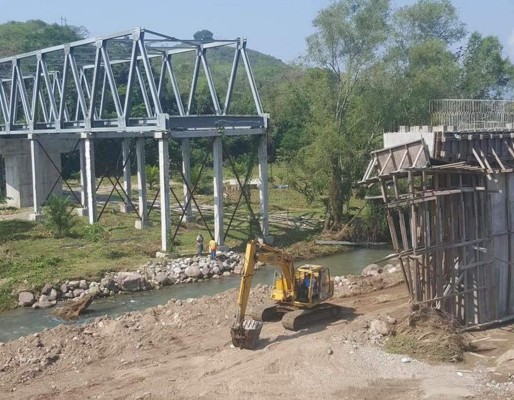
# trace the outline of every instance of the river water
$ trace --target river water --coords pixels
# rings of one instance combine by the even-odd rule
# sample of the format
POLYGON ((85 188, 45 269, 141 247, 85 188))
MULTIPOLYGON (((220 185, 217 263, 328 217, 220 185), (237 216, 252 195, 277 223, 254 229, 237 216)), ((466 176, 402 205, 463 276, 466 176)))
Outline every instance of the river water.
MULTIPOLYGON (((185 284, 166 287, 153 291, 124 294, 96 300, 92 303, 88 313, 73 323, 82 323, 87 322, 99 316, 108 315, 112 317, 131 311, 138 311, 161 304, 166 304, 171 298, 184 299, 205 296, 211 296, 229 289, 238 287, 241 278, 235 276, 214 280, 209 280, 191 284, 185 284)), ((62 324, 62 320, 51 314, 52 310, 34 310, 30 308, 20 308, 0 314, 0 342, 4 342, 62 324)), ((297 267, 304 264, 321 264, 329 267, 332 276, 354 274, 359 274, 364 267, 392 253, 391 248, 386 247, 382 248, 356 248, 344 253, 296 263, 297 267)), ((252 284, 272 284, 276 267, 264 267, 257 271, 252 284)))

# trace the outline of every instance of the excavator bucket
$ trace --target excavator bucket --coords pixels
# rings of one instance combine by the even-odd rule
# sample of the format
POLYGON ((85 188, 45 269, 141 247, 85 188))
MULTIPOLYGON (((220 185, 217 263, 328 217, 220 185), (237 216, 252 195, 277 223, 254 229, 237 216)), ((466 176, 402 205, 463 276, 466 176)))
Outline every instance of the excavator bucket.
POLYGON ((262 329, 263 323, 258 321, 252 320, 244 320, 240 323, 236 323, 232 326, 231 331, 232 341, 233 345, 242 349, 255 349, 260 333, 262 329))

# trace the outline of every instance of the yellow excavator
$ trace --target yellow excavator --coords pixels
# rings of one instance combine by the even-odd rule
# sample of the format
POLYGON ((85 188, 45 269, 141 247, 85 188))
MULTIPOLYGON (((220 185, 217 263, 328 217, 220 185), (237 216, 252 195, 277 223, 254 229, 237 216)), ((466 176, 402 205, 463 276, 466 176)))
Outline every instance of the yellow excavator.
POLYGON ((334 284, 328 268, 320 265, 304 265, 295 269, 292 257, 281 250, 255 241, 250 241, 247 245, 242 272, 236 317, 231 329, 232 343, 237 347, 251 349, 255 347, 262 328, 263 322, 282 319, 282 325, 287 329, 296 331, 303 328, 313 321, 338 316, 341 307, 324 302, 333 297, 334 289, 334 284), (276 277, 271 298, 275 303, 264 306, 252 312, 252 319, 245 319, 252 280, 257 262, 274 265, 280 267, 280 273, 276 277))

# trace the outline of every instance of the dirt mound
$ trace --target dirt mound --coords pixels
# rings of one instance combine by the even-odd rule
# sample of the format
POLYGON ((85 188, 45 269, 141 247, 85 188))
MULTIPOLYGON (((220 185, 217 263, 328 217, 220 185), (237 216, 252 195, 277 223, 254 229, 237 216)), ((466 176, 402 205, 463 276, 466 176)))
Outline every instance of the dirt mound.
POLYGON ((419 359, 433 361, 454 362, 461 361, 464 353, 469 347, 469 342, 463 334, 459 333, 460 326, 454 317, 439 310, 428 308, 422 308, 412 313, 398 323, 392 332, 392 335, 386 343, 386 349, 392 353, 407 354, 419 359))

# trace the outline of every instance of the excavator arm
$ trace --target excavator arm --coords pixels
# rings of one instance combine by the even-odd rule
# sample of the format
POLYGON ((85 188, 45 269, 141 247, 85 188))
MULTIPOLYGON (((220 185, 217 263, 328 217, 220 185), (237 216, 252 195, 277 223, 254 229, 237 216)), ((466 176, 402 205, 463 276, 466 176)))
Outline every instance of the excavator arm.
POLYGON ((294 268, 293 261, 290 256, 278 249, 255 241, 250 241, 247 245, 246 249, 238 298, 238 305, 236 314, 235 325, 240 325, 244 319, 248 303, 255 266, 258 261, 274 265, 280 268, 283 278, 284 285, 282 289, 284 293, 284 298, 294 298, 294 268))

